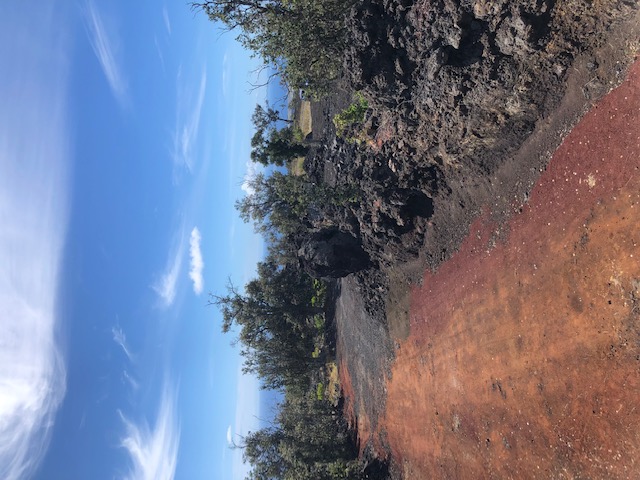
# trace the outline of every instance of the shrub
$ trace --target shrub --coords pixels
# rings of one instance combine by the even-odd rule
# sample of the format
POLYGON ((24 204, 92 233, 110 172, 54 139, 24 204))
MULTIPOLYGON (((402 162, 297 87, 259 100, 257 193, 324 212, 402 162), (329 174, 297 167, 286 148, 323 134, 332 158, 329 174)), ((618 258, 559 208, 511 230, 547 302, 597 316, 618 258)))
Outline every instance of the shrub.
POLYGON ((354 96, 354 101, 340 113, 335 115, 333 120, 336 130, 337 135, 341 137, 350 129, 364 122, 366 113, 369 108, 368 102, 360 92, 356 92, 354 96))

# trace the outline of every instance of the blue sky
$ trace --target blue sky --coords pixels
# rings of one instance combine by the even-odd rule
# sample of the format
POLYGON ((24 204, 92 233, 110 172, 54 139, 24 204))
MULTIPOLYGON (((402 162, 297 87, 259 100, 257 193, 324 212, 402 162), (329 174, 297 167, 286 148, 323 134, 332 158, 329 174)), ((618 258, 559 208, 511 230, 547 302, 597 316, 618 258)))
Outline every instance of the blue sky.
POLYGON ((264 101, 266 90, 250 90, 257 63, 235 43, 233 34, 223 34, 202 15, 193 13, 183 1, 40 1, 32 2, 0 2, 0 222, 0 303, 3 313, 0 323, 0 477, 50 479, 224 479, 245 477, 240 451, 228 448, 266 415, 256 379, 241 374, 241 361, 230 337, 221 335, 219 312, 207 304, 208 292, 222 292, 229 276, 238 286, 250 279, 263 250, 261 240, 238 219, 233 204, 243 193, 243 181, 249 170, 250 116, 256 103, 264 101))

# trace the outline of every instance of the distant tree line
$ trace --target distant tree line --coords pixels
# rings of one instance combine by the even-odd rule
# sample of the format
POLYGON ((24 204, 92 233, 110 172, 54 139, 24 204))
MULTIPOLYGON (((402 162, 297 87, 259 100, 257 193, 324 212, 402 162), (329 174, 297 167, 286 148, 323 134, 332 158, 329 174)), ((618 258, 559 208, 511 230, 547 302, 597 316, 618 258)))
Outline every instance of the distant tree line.
MULTIPOLYGON (((326 325, 327 285, 323 280, 313 278, 306 272, 298 254, 302 242, 325 221, 323 211, 327 208, 343 206, 357 199, 356 192, 345 188, 338 189, 311 182, 304 172, 294 175, 289 170, 277 169, 269 173, 260 173, 250 180, 252 194, 243 197, 236 205, 242 219, 253 224, 267 241, 268 253, 257 266, 257 276, 240 289, 230 282, 224 294, 212 294, 209 299, 222 313, 222 331, 235 331, 244 357, 244 371, 258 375, 264 388, 279 390, 285 395, 271 426, 247 434, 237 446, 244 448, 244 457, 252 466, 250 479, 338 480, 369 478, 363 472, 357 449, 349 433, 336 399, 323 394, 330 365, 334 366, 332 332, 326 325)), ((275 129, 275 122, 289 123, 260 106, 253 120, 257 130, 275 129)), ((290 158, 282 164, 289 165, 290 158)))
POLYGON ((347 39, 345 21, 347 13, 355 1, 351 0, 210 0, 202 2, 192 2, 192 8, 203 11, 211 20, 220 22, 228 29, 237 32, 240 43, 262 59, 266 64, 275 68, 280 78, 292 89, 304 88, 308 92, 317 95, 327 93, 331 84, 340 74, 343 55, 347 39))
POLYGON ((251 222, 267 241, 268 251, 265 257, 257 266, 257 275, 242 288, 237 288, 231 281, 223 295, 210 294, 210 302, 219 308, 222 314, 222 331, 235 331, 244 357, 244 372, 256 374, 261 380, 263 388, 280 390, 285 395, 271 426, 247 434, 239 444, 252 468, 250 479, 338 480, 368 478, 363 473, 357 450, 347 428, 337 401, 322 393, 328 382, 327 373, 331 364, 335 366, 331 328, 326 326, 327 285, 323 280, 312 278, 305 270, 298 256, 301 243, 322 219, 321 211, 328 205, 337 205, 352 201, 353 192, 313 184, 305 174, 294 175, 287 171, 276 170, 269 174, 261 173, 251 180, 252 194, 242 198, 236 205, 241 217, 247 222, 251 222))
POLYGON ((305 175, 294 175, 286 171, 275 171, 270 174, 261 173, 250 181, 254 193, 244 197, 235 205, 244 221, 251 222, 267 241, 268 250, 264 259, 257 264, 256 276, 241 289, 230 282, 224 295, 211 294, 210 301, 222 311, 222 332, 235 331, 244 357, 244 372, 256 374, 261 380, 263 388, 280 390, 286 399, 279 406, 273 425, 249 434, 238 446, 244 448, 245 459, 252 465, 252 479, 337 479, 360 478, 357 473, 360 468, 357 453, 336 402, 319 395, 316 388, 319 382, 326 384, 327 365, 333 362, 331 331, 326 325, 327 285, 323 280, 312 278, 305 270, 298 256, 299 244, 314 227, 313 216, 325 204, 343 200, 341 195, 326 186, 314 186, 305 175))
MULTIPOLYGON (((249 478, 263 480, 339 480, 367 478, 358 457, 358 451, 346 424, 337 398, 328 394, 325 385, 337 381, 337 375, 329 376, 336 369, 330 329, 326 322, 327 284, 308 275, 298 255, 301 245, 325 220, 326 208, 342 207, 358 200, 356 192, 347 188, 337 189, 311 182, 304 172, 291 173, 292 162, 306 155, 313 144, 305 139, 293 121, 267 103, 256 107, 251 119, 256 131, 251 139, 251 160, 261 165, 277 167, 250 179, 251 193, 235 204, 242 219, 252 223, 268 244, 268 253, 257 266, 257 276, 240 289, 230 281, 224 294, 211 294, 210 302, 221 310, 223 332, 236 332, 244 360, 244 371, 258 375, 264 388, 282 391, 283 398, 270 425, 247 435, 238 444, 252 468, 249 478)), ((345 19, 354 0, 209 0, 191 5, 237 33, 240 42, 275 70, 287 87, 293 91, 303 89, 312 96, 324 95, 339 76, 346 43, 345 19)))
POLYGON ((281 265, 269 256, 257 266, 258 277, 247 283, 242 294, 232 285, 228 285, 227 294, 223 296, 212 296, 212 302, 220 308, 223 318, 222 330, 227 333, 234 325, 239 327, 239 339, 245 359, 245 372, 257 374, 261 378, 264 389, 276 389, 304 385, 308 374, 319 367, 318 361, 311 356, 318 333, 313 325, 314 316, 324 314, 324 308, 320 305, 313 305, 315 292, 313 280, 300 269, 289 264, 281 265))
POLYGON ((225 333, 236 329, 244 361, 244 371, 259 376, 263 388, 279 390, 285 395, 270 426, 249 433, 236 445, 243 449, 244 458, 252 467, 249 479, 264 480, 340 480, 365 478, 354 441, 350 435, 338 402, 327 397, 317 387, 319 382, 328 384, 327 366, 334 361, 325 320, 326 286, 323 282, 312 278, 301 268, 296 258, 294 248, 285 235, 270 244, 268 256, 257 265, 257 277, 248 282, 242 291, 230 283, 224 295, 211 295, 210 301, 221 310, 223 319, 222 329, 225 333))
POLYGON ((248 436, 245 440, 245 458, 254 466, 250 478, 258 480, 282 479, 289 480, 329 480, 363 478, 360 465, 356 460, 357 450, 350 438, 345 424, 336 415, 335 410, 329 403, 320 401, 309 394, 303 395, 293 395, 288 392, 275 419, 274 426, 265 428, 248 436))

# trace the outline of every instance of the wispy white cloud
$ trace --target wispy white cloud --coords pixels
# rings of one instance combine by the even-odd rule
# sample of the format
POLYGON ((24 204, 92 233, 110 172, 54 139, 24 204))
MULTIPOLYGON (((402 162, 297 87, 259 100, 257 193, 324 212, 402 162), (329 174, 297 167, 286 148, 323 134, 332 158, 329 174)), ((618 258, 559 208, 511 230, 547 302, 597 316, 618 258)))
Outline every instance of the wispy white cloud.
POLYGON ((196 294, 197 295, 201 294, 203 289, 203 275, 202 275, 204 264, 201 249, 201 235, 198 228, 194 226, 190 236, 190 269, 189 276, 193 283, 193 289, 196 294))
POLYGON ((165 26, 166 29, 168 34, 171 35, 172 31, 171 24, 169 16, 167 7, 163 5, 162 13, 165 26))
POLYGON ((223 97, 226 98, 228 97, 230 88, 230 69, 229 52, 225 52, 223 56, 222 66, 221 73, 221 82, 223 97))
POLYGON ((175 477, 180 437, 180 427, 176 410, 176 388, 165 382, 161 396, 160 403, 156 418, 152 429, 145 420, 137 424, 130 420, 119 412, 125 426, 125 434, 121 441, 121 445, 127 451, 131 464, 131 468, 125 478, 133 480, 171 480, 175 477))
POLYGON ((85 427, 86 423, 87 414, 85 409, 83 412, 78 428, 78 430, 82 430, 85 427))
POLYGON ((263 171, 263 167, 249 160, 246 164, 246 169, 241 188, 246 195, 249 196, 255 194, 255 190, 251 184, 252 180, 256 177, 257 174, 263 171))
POLYGON ((228 444, 231 445, 232 445, 232 427, 233 426, 229 425, 226 432, 226 439, 228 444))
POLYGON ((175 169, 180 169, 185 168, 191 173, 194 163, 193 158, 194 145, 199 131, 202 109, 205 99, 207 80, 206 69, 202 72, 197 92, 194 98, 194 93, 190 86, 183 84, 182 71, 180 68, 177 78, 178 87, 176 117, 176 125, 173 137, 173 150, 172 155, 175 169))
POLYGON ((182 260, 184 253, 182 242, 181 241, 180 245, 170 256, 164 272, 152 286, 153 289, 159 296, 163 306, 167 307, 172 305, 175 299, 177 286, 177 281, 182 265, 182 260))
POLYGON ((0 479, 11 480, 32 477, 48 447, 56 412, 64 397, 66 386, 66 368, 58 342, 60 315, 57 299, 68 216, 67 183, 70 157, 67 106, 68 47, 66 43, 65 6, 45 3, 34 9, 5 9, 0 34, 0 44, 12 47, 0 49, 0 149, 0 306, 2 312, 0 320, 0 479))
POLYGON ((116 326, 112 328, 112 334, 114 342, 119 345, 127 357, 129 361, 133 361, 133 356, 127 343, 126 336, 124 332, 120 326, 116 326))
POLYGON ((154 36, 154 42, 156 49, 162 68, 163 72, 167 71, 166 70, 165 65, 164 55, 160 46, 157 36, 154 36))
POLYGON ((123 382, 127 383, 134 391, 139 389, 139 382, 130 374, 129 374, 127 370, 124 370, 122 376, 123 382))
POLYGON ((112 29, 108 29, 105 24, 104 17, 92 1, 88 1, 85 10, 85 24, 91 45, 105 76, 115 98, 122 106, 126 105, 128 96, 127 92, 128 88, 126 80, 118 63, 117 54, 117 43, 112 29))

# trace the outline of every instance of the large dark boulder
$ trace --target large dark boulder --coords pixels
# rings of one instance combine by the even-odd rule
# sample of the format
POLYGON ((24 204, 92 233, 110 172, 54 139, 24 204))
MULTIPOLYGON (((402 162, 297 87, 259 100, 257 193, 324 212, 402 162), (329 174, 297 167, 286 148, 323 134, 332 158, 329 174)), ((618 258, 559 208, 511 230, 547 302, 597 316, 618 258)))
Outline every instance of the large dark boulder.
POLYGON ((315 278, 340 278, 369 267, 371 262, 369 256, 364 250, 359 240, 351 234, 335 228, 327 228, 314 233, 303 244, 297 253, 308 273, 315 278))

